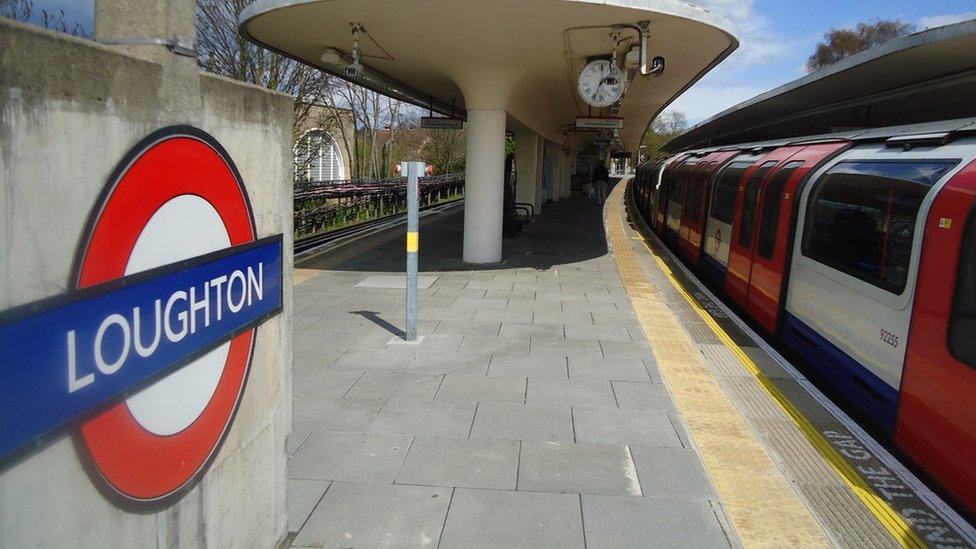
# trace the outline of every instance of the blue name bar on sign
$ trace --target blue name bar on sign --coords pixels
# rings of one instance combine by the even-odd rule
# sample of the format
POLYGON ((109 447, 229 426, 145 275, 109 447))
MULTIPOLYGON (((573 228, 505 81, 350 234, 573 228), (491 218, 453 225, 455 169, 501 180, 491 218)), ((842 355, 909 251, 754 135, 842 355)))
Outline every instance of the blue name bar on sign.
POLYGON ((155 378, 194 359, 281 310, 282 304, 282 238, 277 236, 169 266, 137 274, 72 294, 65 298, 20 308, 30 312, 0 320, 0 363, 4 382, 0 386, 0 457, 155 378))

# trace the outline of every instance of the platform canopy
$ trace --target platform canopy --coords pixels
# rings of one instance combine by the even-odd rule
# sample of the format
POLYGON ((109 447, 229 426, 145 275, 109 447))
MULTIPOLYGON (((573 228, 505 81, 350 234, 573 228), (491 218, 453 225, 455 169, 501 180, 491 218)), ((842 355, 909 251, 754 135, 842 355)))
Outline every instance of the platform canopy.
POLYGON ((506 112, 508 129, 533 131, 554 142, 578 148, 599 135, 573 131, 577 115, 618 115, 625 119, 618 137, 621 146, 635 150, 650 120, 682 92, 733 51, 738 44, 731 24, 717 15, 677 0, 612 0, 606 1, 532 0, 257 0, 241 14, 240 30, 249 40, 332 74, 441 113, 464 117, 467 109, 501 109, 506 112), (637 45, 639 32, 631 28, 642 21, 650 21, 649 56, 665 57, 666 69, 660 77, 636 75, 619 105, 591 112, 576 92, 578 74, 589 59, 609 56, 613 46, 610 36, 614 25, 629 25, 619 28, 620 51, 637 45), (361 25, 360 46, 366 71, 353 78, 344 74, 352 53, 354 25, 361 25))

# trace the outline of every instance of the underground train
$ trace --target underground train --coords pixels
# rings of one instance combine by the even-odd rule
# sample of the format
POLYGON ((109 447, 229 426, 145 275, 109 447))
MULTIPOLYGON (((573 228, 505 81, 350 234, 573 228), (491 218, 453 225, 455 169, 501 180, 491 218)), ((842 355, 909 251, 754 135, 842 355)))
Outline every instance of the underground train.
POLYGON ((640 164, 630 189, 637 209, 654 232, 695 272, 765 335, 801 361, 939 483, 973 515, 976 510, 976 198, 976 119, 967 119, 689 151, 640 164))

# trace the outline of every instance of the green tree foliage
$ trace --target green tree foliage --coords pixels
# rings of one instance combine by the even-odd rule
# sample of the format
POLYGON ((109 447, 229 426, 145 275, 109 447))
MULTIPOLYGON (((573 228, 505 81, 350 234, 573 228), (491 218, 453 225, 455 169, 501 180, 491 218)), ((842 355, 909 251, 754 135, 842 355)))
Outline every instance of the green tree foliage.
POLYGON ((646 158, 654 158, 660 154, 660 150, 666 143, 685 132, 688 126, 686 114, 680 112, 665 112, 655 118, 644 138, 644 154, 646 158))
POLYGON ((847 57, 877 46, 894 39, 910 34, 916 30, 914 25, 896 20, 878 20, 874 22, 860 23, 853 29, 831 29, 824 36, 823 41, 818 44, 814 54, 810 56, 807 62, 807 69, 811 72, 824 68, 847 57))

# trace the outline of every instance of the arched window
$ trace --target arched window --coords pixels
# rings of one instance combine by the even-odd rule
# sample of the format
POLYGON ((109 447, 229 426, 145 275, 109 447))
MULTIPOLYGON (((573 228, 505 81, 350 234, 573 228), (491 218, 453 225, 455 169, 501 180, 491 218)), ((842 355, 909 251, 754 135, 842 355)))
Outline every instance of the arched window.
POLYGON ((345 171, 340 150, 335 140, 326 132, 321 129, 314 129, 305 133, 300 139, 296 148, 296 175, 299 180, 306 181, 324 181, 345 179, 345 171))

